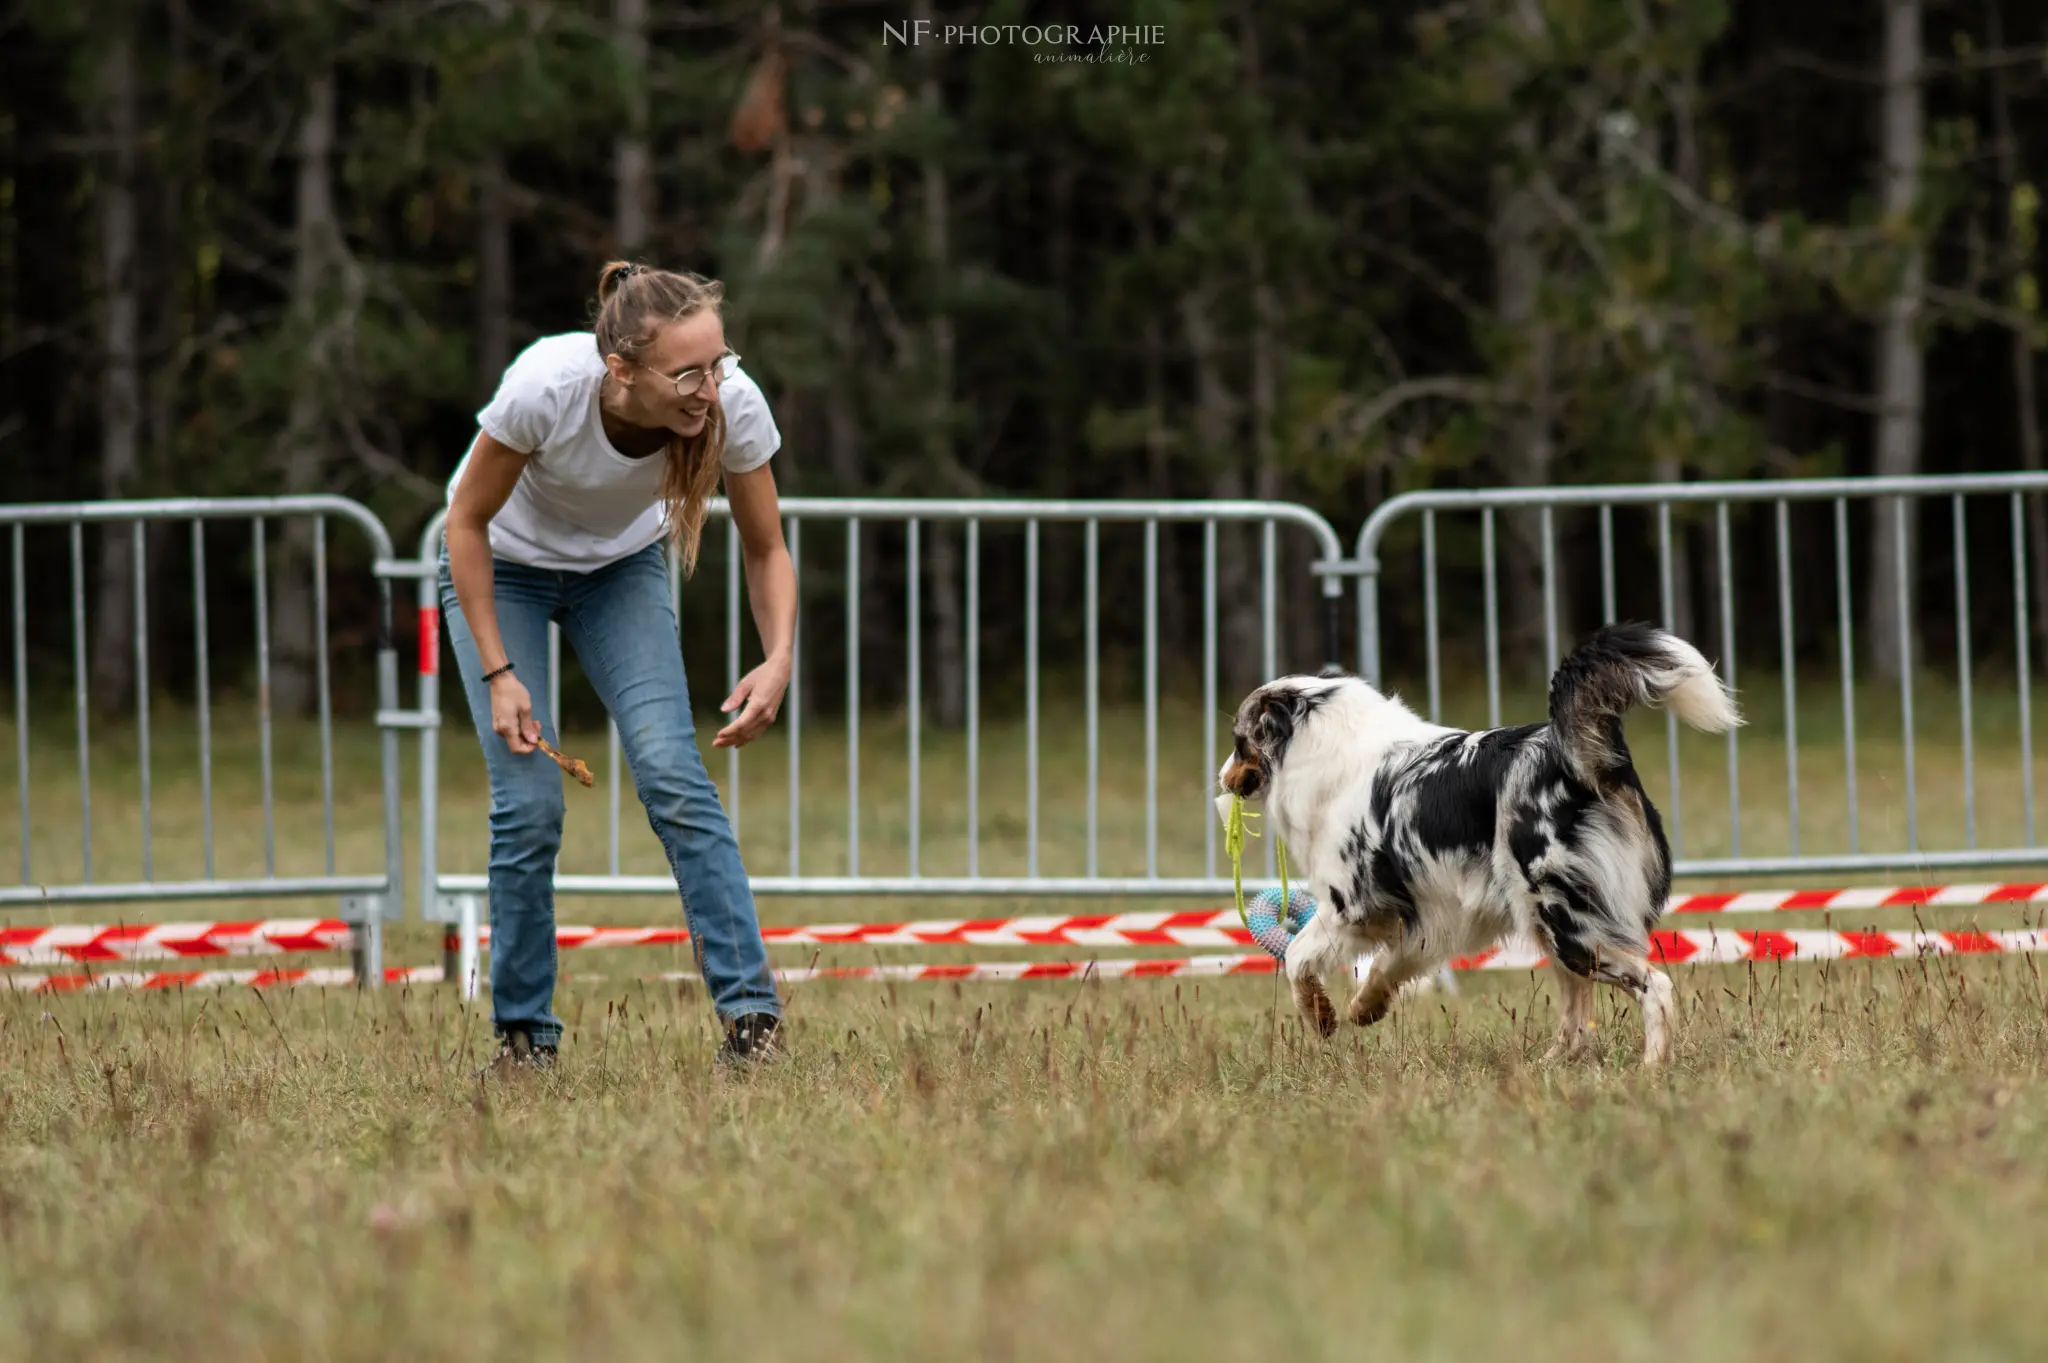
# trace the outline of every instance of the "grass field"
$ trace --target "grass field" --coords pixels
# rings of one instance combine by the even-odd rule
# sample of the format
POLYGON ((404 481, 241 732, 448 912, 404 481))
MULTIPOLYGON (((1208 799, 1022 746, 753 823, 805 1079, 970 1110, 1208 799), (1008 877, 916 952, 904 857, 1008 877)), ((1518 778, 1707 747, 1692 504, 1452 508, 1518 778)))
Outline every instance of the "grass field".
POLYGON ((2027 1359, 2048 1347, 2026 1276, 2048 1245, 2043 993, 2028 963, 1681 971, 1678 1064, 1665 1076, 1635 1075, 1635 1024, 1603 999, 1599 1057, 1567 1067, 1537 1065, 1551 1009, 1542 983, 1498 978, 1446 1004, 1418 1000, 1376 1030, 1313 1046, 1282 1020, 1270 981, 953 992, 808 987, 793 1000, 793 1050, 781 1067, 738 1083, 714 1078, 702 999, 624 985, 568 991, 576 1029, 558 1076, 480 1090, 481 1027, 441 994, 0 998, 0 1358, 199 1359, 834 1357, 1060 1359, 2027 1359))
MULTIPOLYGON (((615 952, 576 963, 557 1003, 571 1027, 557 1075, 480 1088, 489 1027, 442 989, 0 998, 0 1359, 743 1358, 1793 1360, 2022 1359, 2048 1349, 2024 1276, 2048 1246, 2047 997, 2031 958, 1674 969, 1680 1009, 1673 1066, 1639 1075, 1640 1026, 1623 999, 1602 990, 1593 1057, 1540 1065, 1556 1015, 1547 977, 1468 976, 1463 993, 1406 1000, 1379 1029, 1308 1042, 1272 979, 1027 986, 795 986, 786 1060, 743 1081, 717 1077, 702 992, 639 983, 650 957, 615 952)), ((155 715, 151 851, 157 876, 194 874, 203 855, 190 716, 155 715)), ((30 732, 34 878, 74 880, 79 856, 75 739, 61 714, 30 732)), ((263 838, 253 726, 230 709, 216 716, 215 833, 221 871, 262 872, 263 838)), ((310 729, 283 724, 275 735, 278 870, 317 872, 325 862, 319 747, 310 729)), ((1199 713, 1182 704, 1162 717, 1163 871, 1195 868, 1207 809, 1199 713)), ((1143 722, 1121 708, 1104 716, 1102 867, 1143 870, 1143 722)), ((141 841, 133 729, 95 730, 95 876, 136 875, 141 841)), ((904 730, 878 717, 864 731, 863 867, 894 870, 904 859, 904 730)), ((352 724, 335 747, 337 865, 377 865, 374 745, 352 724)), ((830 728, 806 729, 804 865, 835 870, 844 854, 845 776, 830 728)), ((481 867, 483 800, 474 743, 454 714, 443 741, 445 866, 481 867)), ((1959 754, 1933 691, 1918 755, 1923 845, 1962 845, 1959 754)), ((924 870, 962 868, 966 839, 958 738, 926 737, 924 870)), ((1979 840, 2019 827, 2019 755, 2011 712, 1979 698, 1979 840)), ((991 730, 982 783, 983 870, 1022 861, 1017 725, 991 730)), ((745 757, 742 838, 755 865, 786 858, 786 763, 779 737, 745 757)), ((1049 872, 1078 857, 1086 774, 1067 730, 1048 727, 1043 814, 1049 872)), ((1761 689, 1743 751, 1746 843, 1768 851, 1785 754, 1761 689)), ((1802 726, 1802 828, 1811 846, 1847 831, 1823 715, 1802 726)), ((1726 838, 1725 753, 1688 739, 1683 798, 1697 854, 1726 838)), ((1887 846, 1902 808, 1873 701, 1864 712, 1864 846, 1887 846)), ((565 870, 605 868, 603 766, 596 790, 573 789, 565 870)), ((770 900, 771 920, 941 912, 960 905, 770 900)), ((674 921, 673 900, 564 904, 569 921, 674 921)), ((660 865, 628 783, 620 861, 630 871, 660 865)), ((1664 798, 1661 724, 1631 726, 1647 781, 1664 798)), ((412 925, 392 937, 393 960, 433 960, 428 934, 412 925)), ((20 818, 11 781, 0 783, 0 871, 20 818)), ((570 731, 562 746, 595 762, 603 733, 570 731)), ((49 909, 8 922, 76 921, 115 913, 49 909)), ((1927 926, 2014 921, 1964 910, 1927 926)))

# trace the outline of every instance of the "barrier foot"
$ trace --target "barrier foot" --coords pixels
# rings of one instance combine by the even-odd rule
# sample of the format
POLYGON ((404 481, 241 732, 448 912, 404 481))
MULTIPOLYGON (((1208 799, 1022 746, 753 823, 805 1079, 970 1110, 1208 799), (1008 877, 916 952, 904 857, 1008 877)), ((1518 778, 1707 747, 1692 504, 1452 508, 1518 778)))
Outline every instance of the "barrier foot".
POLYGON ((384 979, 382 931, 381 918, 375 916, 351 926, 351 961, 354 980, 358 987, 374 989, 381 987, 384 979))
POLYGON ((469 1002, 477 997, 481 987, 480 902, 476 895, 460 895, 452 899, 457 915, 443 936, 443 979, 457 984, 460 998, 469 1002))

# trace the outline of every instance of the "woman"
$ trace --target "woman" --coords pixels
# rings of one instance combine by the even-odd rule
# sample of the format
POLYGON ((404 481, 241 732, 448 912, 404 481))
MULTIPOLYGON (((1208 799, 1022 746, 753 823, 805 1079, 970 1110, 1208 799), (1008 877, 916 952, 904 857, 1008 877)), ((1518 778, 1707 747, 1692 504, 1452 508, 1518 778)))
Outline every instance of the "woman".
POLYGON ((718 282, 618 261, 601 271, 594 330, 540 338, 513 362, 479 419, 480 434, 451 481, 440 577, 441 606, 489 771, 491 982, 498 1071, 553 1064, 563 1024, 551 1011, 556 972, 553 878, 564 818, 563 775, 538 742, 555 743, 555 717, 547 712, 548 622, 558 621, 615 722, 636 789, 675 876, 695 954, 725 1028, 721 1063, 772 1055, 781 1011, 735 836, 698 751, 662 540, 694 571, 708 498, 723 475, 766 661, 743 678, 721 708, 730 717, 713 746, 742 747, 774 721, 789 681, 798 597, 769 462, 781 439, 763 395, 724 344, 718 282))

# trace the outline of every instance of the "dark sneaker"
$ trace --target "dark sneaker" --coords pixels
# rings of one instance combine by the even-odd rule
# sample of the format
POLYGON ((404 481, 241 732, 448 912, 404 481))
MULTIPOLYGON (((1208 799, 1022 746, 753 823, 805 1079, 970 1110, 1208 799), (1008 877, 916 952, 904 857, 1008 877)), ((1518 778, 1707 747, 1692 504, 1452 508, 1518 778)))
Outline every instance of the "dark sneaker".
POLYGON ((501 1035, 499 1052, 480 1077, 503 1078, 529 1072, 541 1072, 551 1070, 556 1063, 557 1049, 554 1045, 536 1046, 529 1033, 522 1029, 512 1029, 501 1035))
POLYGON ((779 1036, 779 1021, 773 1014, 758 1013, 745 1015, 728 1024, 724 1039, 715 1058, 721 1067, 771 1060, 780 1053, 779 1036))

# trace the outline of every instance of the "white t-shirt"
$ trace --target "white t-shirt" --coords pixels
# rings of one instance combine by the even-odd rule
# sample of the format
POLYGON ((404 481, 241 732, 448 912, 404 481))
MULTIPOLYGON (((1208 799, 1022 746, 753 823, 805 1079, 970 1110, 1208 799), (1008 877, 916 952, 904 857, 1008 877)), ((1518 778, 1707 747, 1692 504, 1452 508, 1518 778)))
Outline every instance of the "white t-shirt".
MULTIPOLYGON (((605 365, 591 331, 545 336, 528 346, 507 369, 493 399, 477 414, 481 431, 530 457, 510 496, 488 526, 494 556, 542 569, 589 571, 639 551, 662 538, 665 527, 659 491, 664 455, 633 459, 618 452, 605 437, 598 402, 605 365)), ((722 463, 728 473, 749 471, 766 463, 779 449, 780 435, 764 395, 744 370, 734 369, 718 389, 728 431, 722 463)), ((470 460, 467 454, 446 486, 450 503, 470 460)))

